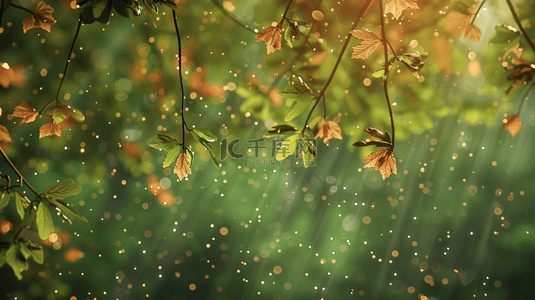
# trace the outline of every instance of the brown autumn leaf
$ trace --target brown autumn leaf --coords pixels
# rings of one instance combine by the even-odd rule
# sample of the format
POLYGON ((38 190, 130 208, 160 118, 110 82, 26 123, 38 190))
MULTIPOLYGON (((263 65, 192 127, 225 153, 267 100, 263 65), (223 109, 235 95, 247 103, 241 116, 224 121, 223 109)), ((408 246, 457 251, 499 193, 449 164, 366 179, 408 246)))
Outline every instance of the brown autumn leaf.
POLYGON ((377 36, 370 30, 363 28, 359 30, 354 30, 350 32, 355 38, 362 40, 357 46, 353 47, 353 51, 351 55, 351 59, 365 59, 373 53, 379 45, 382 45, 381 39, 377 36))
POLYGON ((522 123, 521 118, 515 115, 509 115, 503 119, 503 123, 502 128, 503 130, 507 130, 513 137, 520 131, 522 127, 522 123))
POLYGON ((29 123, 35 121, 36 118, 39 114, 34 108, 27 103, 27 102, 23 101, 23 102, 15 107, 15 112, 11 115, 14 117, 18 117, 23 118, 19 125, 21 125, 25 123, 29 123))
POLYGON ((267 52, 268 55, 276 51, 281 49, 282 40, 281 31, 281 27, 277 25, 278 26, 270 26, 268 27, 263 31, 259 33, 255 36, 255 40, 259 40, 264 42, 266 44, 267 52))
POLYGON ((174 173, 178 175, 179 180, 181 180, 186 177, 187 174, 191 174, 190 162, 188 160, 185 152, 182 152, 177 160, 177 161, 174 168, 174 173))
POLYGON ((51 14, 55 10, 50 6, 45 4, 45 2, 41 2, 36 6, 35 14, 24 19, 22 23, 23 27, 24 33, 33 28, 41 28, 49 32, 50 32, 51 26, 55 24, 55 20, 51 14))
POLYGON ((12 143, 12 140, 9 133, 7 128, 5 126, 1 125, 0 126, 0 143, 12 143))
POLYGON ((323 143, 328 144, 330 139, 334 138, 342 140, 341 129, 337 123, 333 121, 324 121, 320 130, 315 134, 315 138, 323 138, 323 143))
POLYGON ((471 24, 469 24, 466 28, 465 33, 464 31, 464 36, 465 40, 467 38, 473 39, 475 42, 479 42, 480 38, 482 34, 481 30, 478 26, 471 24))
POLYGON ((386 3, 384 13, 386 14, 390 13, 398 20, 404 10, 409 8, 418 9, 420 8, 418 6, 415 0, 390 0, 386 3))
POLYGON ((471 12, 463 13, 453 10, 448 13, 442 26, 444 30, 448 31, 452 33, 453 38, 457 39, 461 36, 467 26, 469 25, 472 16, 471 12))
POLYGON ((380 171, 383 179, 384 180, 392 174, 397 174, 396 160, 393 156, 393 152, 391 148, 386 149, 382 148, 366 156, 365 161, 364 168, 370 168, 374 167, 374 169, 380 171))
POLYGON ((0 63, 0 84, 2 87, 7 89, 10 85, 19 86, 20 86, 24 85, 25 81, 25 80, 21 74, 21 69, 20 68, 16 69, 10 67, 9 64, 4 62, 5 63, 0 63))
POLYGON ((47 136, 56 135, 60 137, 61 136, 61 132, 60 127, 59 125, 53 122, 46 124, 41 126, 39 130, 39 139, 40 139, 47 136))

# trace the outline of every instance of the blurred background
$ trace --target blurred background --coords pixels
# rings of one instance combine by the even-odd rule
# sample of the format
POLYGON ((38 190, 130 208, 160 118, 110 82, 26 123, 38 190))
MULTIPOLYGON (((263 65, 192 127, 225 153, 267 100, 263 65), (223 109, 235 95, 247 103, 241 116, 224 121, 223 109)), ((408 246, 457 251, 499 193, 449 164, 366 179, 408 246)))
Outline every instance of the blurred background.
MULTIPOLYGON (((166 155, 147 145, 158 132, 181 138, 180 89, 177 71, 177 42, 170 9, 162 5, 154 26, 143 10, 138 28, 128 19, 114 13, 108 24, 95 23, 82 26, 60 98, 62 102, 82 110, 85 122, 63 121, 62 135, 38 139, 38 133, 48 116, 19 127, 20 119, 10 116, 22 100, 40 110, 56 93, 80 15, 71 1, 50 1, 56 22, 49 33, 39 28, 23 33, 22 22, 30 13, 11 7, 5 11, 0 36, 0 62, 7 62, 18 76, 0 90, 1 124, 7 128, 14 142, 1 144, 15 165, 35 188, 42 191, 57 180, 73 179, 83 190, 68 200, 90 223, 73 220, 72 226, 54 217, 55 231, 44 244, 45 264, 32 263, 19 282, 8 265, 1 268, 2 296, 8 299, 469 299, 529 299, 534 295, 535 224, 531 215, 535 190, 534 121, 535 97, 532 84, 517 86, 506 96, 509 72, 504 69, 514 52, 503 54, 519 42, 489 43, 499 24, 516 25, 504 1, 487 0, 474 23, 482 29, 481 41, 454 37, 442 27, 452 6, 451 1, 418 1, 419 9, 406 9, 399 21, 387 15, 387 37, 398 54, 419 52, 428 56, 418 78, 397 63, 391 70, 389 86, 396 126, 396 157, 398 173, 383 181, 378 171, 363 168, 364 157, 375 149, 355 148, 352 144, 367 137, 363 129, 369 125, 390 132, 390 123, 381 80, 371 75, 385 63, 381 47, 366 60, 351 59, 349 47, 326 93, 327 118, 340 124, 343 138, 326 145, 318 138, 316 164, 308 168, 294 165, 293 155, 278 165, 260 165, 273 154, 271 139, 266 138, 258 158, 249 147, 275 124, 283 124, 291 104, 277 94, 294 75, 302 78, 315 93, 323 87, 363 1, 294 1, 287 17, 310 22, 310 28, 300 27, 303 37, 290 48, 284 41, 281 50, 267 56, 264 43, 254 40, 255 33, 279 20, 289 2, 276 0, 178 1, 177 17, 182 40, 187 123, 210 129, 218 138, 214 149, 222 164, 217 169, 200 143, 192 143, 195 156, 191 176, 179 182, 171 167, 161 168, 166 155), (514 137, 502 129, 505 114, 518 114, 522 121, 522 130, 514 137), (234 149, 244 158, 220 157, 220 140, 241 139, 234 149)), ((10 241, 20 223, 14 204, 0 210, 1 241, 10 241)), ((359 26, 381 32, 376 1, 359 26)), ((531 5, 514 2, 530 36, 535 36, 530 19, 531 5)), ((34 11, 37 1, 13 0, 16 4, 34 11)), ((0 172, 17 178, 4 160, 0 161, 0 172)), ((522 58, 532 62, 535 56, 526 43, 522 58)), ((306 114, 286 123, 302 128, 306 114)), ((320 105, 312 117, 324 113, 320 105)))

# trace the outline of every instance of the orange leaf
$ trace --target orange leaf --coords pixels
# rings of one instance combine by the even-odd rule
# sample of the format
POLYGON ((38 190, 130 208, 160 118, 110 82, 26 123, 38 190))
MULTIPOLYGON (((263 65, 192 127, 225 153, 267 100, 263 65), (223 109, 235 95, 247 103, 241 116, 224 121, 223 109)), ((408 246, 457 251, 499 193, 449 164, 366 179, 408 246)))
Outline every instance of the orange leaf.
POLYGON ((263 31, 259 33, 255 36, 255 40, 259 40, 264 42, 266 44, 267 50, 267 54, 270 54, 277 50, 280 50, 282 42, 281 29, 279 26, 269 26, 263 31))
POLYGON ((354 30, 350 32, 355 38, 362 40, 357 46, 353 47, 353 52, 350 58, 359 59, 365 59, 373 53, 379 45, 382 45, 381 39, 375 35, 372 31, 367 29, 363 28, 360 30, 354 30))
POLYGON ((469 24, 472 15, 468 13, 466 14, 456 11, 450 11, 447 15, 445 21, 442 26, 444 30, 451 32, 453 37, 456 39, 460 37, 465 29, 469 24))
POLYGON ((393 156, 393 151, 389 148, 390 149, 380 149, 366 156, 365 161, 364 168, 370 168, 374 167, 376 171, 377 170, 381 172, 383 180, 387 178, 392 174, 397 174, 396 160, 393 156))
POLYGON ((415 0, 390 0, 386 3, 384 13, 386 14, 390 13, 398 20, 404 10, 409 8, 418 9, 420 8, 418 6, 415 0))
POLYGON ((21 74, 20 69, 14 69, 10 67, 8 63, 0 63, 0 84, 2 87, 7 89, 10 85, 21 86, 25 83, 25 80, 21 74))
POLYGON ((502 129, 510 132, 511 136, 513 136, 513 137, 520 131, 522 127, 522 123, 521 118, 515 115, 509 115, 503 119, 503 122, 502 129))
POLYGON ((24 100, 23 102, 15 107, 15 112, 11 116, 18 117, 24 118, 23 119, 20 124, 21 125, 25 123, 29 123, 35 121, 36 118, 39 114, 36 110, 27 103, 24 100))
POLYGON ((61 136, 61 132, 60 127, 58 124, 52 122, 44 125, 40 127, 39 134, 39 139, 43 138, 44 137, 54 135, 61 136))
POLYGON ((329 140, 333 138, 339 139, 342 140, 341 129, 337 123, 333 121, 324 121, 322 125, 322 128, 315 134, 315 138, 323 138, 323 142, 328 145, 329 140))
POLYGON ((471 24, 469 24, 466 28, 465 33, 464 31, 464 36, 465 40, 467 38, 473 39, 475 42, 479 42, 480 38, 482 34, 481 30, 478 26, 471 24))
POLYGON ((187 174, 191 174, 190 162, 188 160, 185 152, 182 152, 177 160, 176 164, 174 168, 174 173, 178 175, 179 180, 181 180, 186 177, 187 174))
POLYGON ((43 2, 41 2, 36 6, 35 14, 24 19, 22 23, 24 32, 25 34, 29 29, 36 28, 41 28, 49 32, 50 32, 51 26, 55 24, 55 20, 51 14, 55 10, 51 6, 47 5, 43 2))
POLYGON ((9 133, 7 128, 4 126, 0 125, 0 143, 8 143, 6 142, 12 143, 12 140, 9 133))

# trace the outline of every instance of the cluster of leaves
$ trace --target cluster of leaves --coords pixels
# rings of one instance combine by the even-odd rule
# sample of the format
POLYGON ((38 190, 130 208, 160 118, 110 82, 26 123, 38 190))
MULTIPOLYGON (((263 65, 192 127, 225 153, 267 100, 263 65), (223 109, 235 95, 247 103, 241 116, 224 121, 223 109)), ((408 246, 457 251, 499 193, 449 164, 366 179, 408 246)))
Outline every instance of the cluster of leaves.
MULTIPOLYGON (((39 138, 54 135, 61 136, 61 129, 60 124, 66 120, 71 118, 79 122, 84 122, 85 117, 81 111, 69 105, 61 104, 57 101, 57 105, 47 111, 47 114, 53 118, 51 122, 41 126, 39 132, 39 138)), ((23 118, 19 125, 33 122, 40 113, 27 103, 24 100, 21 104, 16 106, 13 115, 11 116, 23 118)))
POLYGON ((353 146, 358 147, 374 146, 379 147, 385 147, 383 148, 371 153, 365 157, 365 161, 364 168, 375 168, 375 170, 380 171, 383 179, 384 180, 392 174, 397 174, 396 160, 393 156, 393 146, 392 141, 388 132, 384 132, 372 127, 368 127, 364 130, 372 137, 363 141, 359 141, 353 144, 353 146))
MULTIPOLYGON (((163 165, 164 168, 168 167, 175 161, 174 172, 178 176, 179 180, 183 180, 188 174, 191 174, 191 165, 193 164, 194 154, 191 148, 191 146, 184 143, 180 143, 174 138, 165 134, 158 134, 153 137, 153 141, 149 143, 149 146, 158 150, 167 152, 163 165)), ((211 133, 209 129, 203 128, 193 128, 188 131, 195 140, 205 147, 205 148, 209 153, 215 166, 219 168, 219 162, 212 149, 210 143, 215 142, 217 138, 211 133)))
POLYGON ((265 137, 273 137, 280 138, 280 141, 277 145, 275 156, 276 160, 281 161, 285 159, 292 154, 296 154, 302 156, 303 162, 303 166, 308 167, 315 158, 317 154, 317 149, 315 143, 309 137, 305 138, 303 133, 293 126, 287 125, 277 125, 268 129, 268 132, 263 135, 265 137))
POLYGON ((0 251, 0 268, 6 263, 11 266, 18 279, 22 279, 21 271, 28 270, 28 260, 31 256, 37 263, 42 264, 44 260, 43 249, 39 242, 48 238, 54 229, 54 224, 50 208, 54 209, 57 214, 61 216, 70 223, 72 223, 68 215, 76 217, 84 222, 88 222, 86 218, 81 215, 73 208, 63 201, 65 198, 76 195, 81 192, 81 187, 77 185, 70 179, 55 183, 42 193, 36 193, 36 199, 31 201, 15 188, 20 188, 20 185, 16 186, 11 186, 11 181, 9 175, 0 175, 0 209, 6 208, 12 198, 14 198, 16 210, 22 221, 20 229, 15 236, 12 243, 2 243, 2 248, 0 251), (19 236, 22 230, 28 230, 36 233, 38 237, 33 238, 34 234, 24 237, 19 236))
POLYGON ((276 26, 271 25, 255 36, 255 40, 263 41, 265 43, 267 50, 267 54, 271 54, 277 50, 281 50, 282 44, 282 37, 281 33, 284 20, 286 20, 287 26, 284 32, 284 38, 289 47, 293 49, 293 41, 301 39, 302 35, 300 31, 299 27, 307 27, 311 24, 303 21, 288 19, 284 17, 276 26))
MULTIPOLYGON (((77 0, 77 7, 81 12, 81 16, 83 24, 90 24, 96 21, 105 24, 109 22, 112 8, 120 15, 131 19, 132 23, 136 28, 139 25, 142 8, 137 0, 77 0)), ((143 0, 143 7, 152 20, 154 27, 156 27, 154 13, 159 13, 158 4, 163 4, 173 9, 178 8, 174 1, 170 0, 143 0)))

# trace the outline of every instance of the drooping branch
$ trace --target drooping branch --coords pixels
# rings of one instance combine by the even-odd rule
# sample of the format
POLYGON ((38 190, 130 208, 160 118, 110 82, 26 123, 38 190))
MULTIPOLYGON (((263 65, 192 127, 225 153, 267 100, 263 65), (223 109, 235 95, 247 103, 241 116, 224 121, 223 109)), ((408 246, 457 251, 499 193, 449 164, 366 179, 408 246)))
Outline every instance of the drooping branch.
MULTIPOLYGON (((348 33, 339 55, 331 73, 327 81, 317 97, 314 105, 308 115, 302 130, 303 133, 305 131, 308 125, 308 122, 314 110, 325 93, 332 80, 333 79, 338 67, 345 52, 349 44, 352 34, 348 33)), ((367 0, 362 7, 357 16, 349 32, 353 31, 358 25, 362 17, 370 4, 373 0, 367 0)))
POLYGON ((283 23, 286 18, 286 16, 294 0, 290 0, 285 10, 285 12, 284 12, 280 22, 278 24, 279 27, 281 27, 283 23))
POLYGON ((487 0, 483 0, 479 6, 472 19, 470 23, 471 24, 473 24, 475 21, 479 13, 486 1, 487 0))
POLYGON ((384 63, 385 71, 383 77, 383 84, 385 96, 389 111, 391 126, 392 130, 391 145, 392 145, 390 149, 393 151, 395 144, 395 131, 394 120, 391 103, 389 96, 388 89, 388 78, 389 74, 388 59, 388 45, 390 45, 386 38, 385 29, 385 24, 384 17, 382 0, 379 0, 379 11, 381 23, 381 31, 383 43, 384 51, 384 63))
POLYGON ((182 53, 181 40, 180 33, 178 27, 176 14, 175 10, 172 10, 173 17, 178 43, 178 61, 179 77, 181 89, 181 107, 182 129, 182 146, 185 147, 185 130, 188 129, 187 124, 184 117, 185 105, 185 94, 183 82, 182 71, 182 53))
POLYGON ((515 10, 511 1, 512 0, 506 0, 510 10, 514 18, 516 23, 519 27, 522 33, 527 40, 530 46, 535 53, 535 44, 534 44, 532 39, 529 36, 525 29, 521 23, 521 22, 518 15, 515 10))

